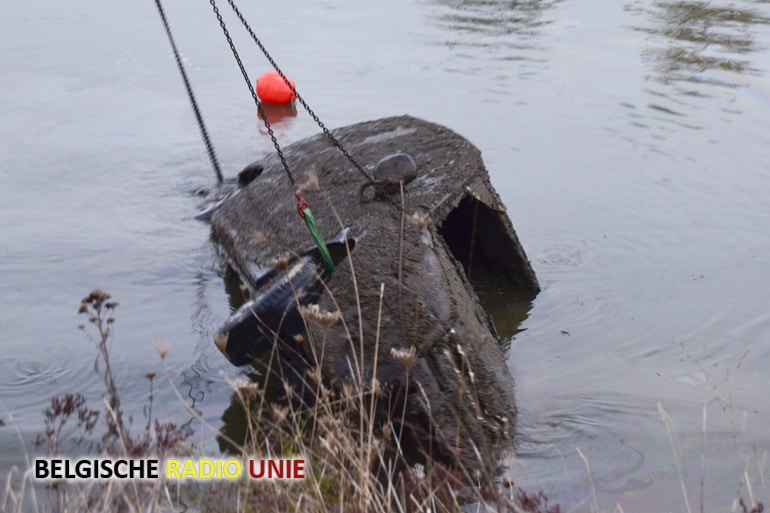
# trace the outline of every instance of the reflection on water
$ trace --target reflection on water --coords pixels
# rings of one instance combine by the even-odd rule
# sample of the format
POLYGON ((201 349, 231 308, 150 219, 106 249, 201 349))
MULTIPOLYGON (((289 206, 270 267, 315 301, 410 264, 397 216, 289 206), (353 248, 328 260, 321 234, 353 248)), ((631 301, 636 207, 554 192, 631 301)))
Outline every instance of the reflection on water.
POLYGON ((679 83, 680 93, 696 96, 709 96, 708 92, 697 84, 733 88, 742 85, 736 74, 759 74, 760 70, 752 63, 751 54, 764 49, 755 41, 752 29, 756 25, 770 23, 770 19, 746 2, 722 6, 709 2, 684 1, 680 2, 654 2, 650 8, 627 7, 629 11, 646 14, 651 22, 648 26, 636 28, 650 35, 642 54, 656 74, 655 79, 665 84, 679 83))
MULTIPOLYGON (((488 65, 495 70, 501 71, 500 67, 510 62, 521 61, 531 64, 547 62, 548 58, 540 37, 540 29, 552 21, 544 19, 543 13, 557 4, 561 0, 502 1, 498 0, 432 0, 436 7, 429 19, 442 30, 441 35, 448 39, 437 42, 448 48, 451 52, 450 62, 443 64, 446 71, 466 73, 473 72, 480 66, 488 65), (475 64, 469 69, 466 63, 470 58, 475 64)), ((521 70, 518 74, 521 79, 534 72, 521 70)), ((495 75, 496 80, 503 77, 495 75)))
POLYGON ((607 393, 601 398, 586 396, 573 396, 561 401, 555 401, 544 417, 535 419, 522 415, 517 441, 518 477, 535 481, 545 478, 552 473, 560 476, 560 485, 582 488, 586 478, 584 465, 581 461, 574 442, 579 440, 583 450, 593 459, 605 462, 601 468, 592 468, 592 477, 604 487, 617 492, 629 491, 629 476, 643 476, 641 481, 648 481, 645 467, 650 464, 640 448, 639 433, 655 427, 655 419, 650 409, 639 405, 637 399, 629 395, 607 393), (539 468, 528 468, 531 460, 540 462, 539 468))
MULTIPOLYGON (((296 103, 280 104, 262 103, 262 104, 262 108, 269 123, 275 124, 287 118, 292 118, 297 117, 296 103)), ((257 115, 261 120, 262 118, 261 114, 257 115)))
POLYGON ((531 309, 536 293, 515 288, 500 282, 499 275, 484 274, 475 277, 471 280, 480 302, 485 311, 491 316, 496 330, 503 343, 503 350, 507 351, 510 347, 511 341, 516 334, 522 331, 521 325, 527 318, 531 309))
POLYGON ((512 34, 524 36, 532 36, 537 34, 537 29, 548 22, 542 20, 541 13, 556 4, 557 0, 545 1, 541 0, 519 1, 484 0, 434 0, 438 4, 447 9, 437 15, 437 22, 444 27, 462 33, 471 33, 484 36, 506 36, 512 34))
POLYGON ((766 49, 762 38, 770 19, 757 2, 745 0, 741 2, 672 1, 634 2, 625 3, 625 11, 635 17, 631 29, 646 36, 640 45, 641 57, 646 69, 646 109, 639 109, 630 102, 621 102, 629 117, 633 126, 646 131, 652 128, 650 149, 670 156, 670 149, 661 144, 675 135, 682 128, 689 130, 703 130, 712 126, 712 122, 729 123, 745 112, 746 95, 751 85, 767 71, 761 58, 766 49))

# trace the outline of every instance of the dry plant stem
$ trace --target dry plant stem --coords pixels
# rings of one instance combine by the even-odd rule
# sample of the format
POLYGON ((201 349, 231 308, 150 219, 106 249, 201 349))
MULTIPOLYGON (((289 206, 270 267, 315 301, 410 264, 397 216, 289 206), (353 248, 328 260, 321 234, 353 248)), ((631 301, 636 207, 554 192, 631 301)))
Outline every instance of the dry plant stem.
MULTIPOLYGON (((357 351, 352 347, 353 339, 344 318, 342 320, 342 324, 351 343, 351 353, 354 359, 352 371, 358 374, 358 387, 361 388, 364 384, 364 339, 363 320, 358 283, 353 259, 347 239, 346 237, 344 241, 348 259, 356 304, 358 323, 359 346, 357 351)), ((333 205, 329 205, 341 229, 345 227, 342 221, 333 205)), ((363 419, 359 426, 360 443, 363 444, 364 430, 363 419)), ((364 411, 363 396, 359 396, 361 411, 364 411)), ((330 296, 336 309, 340 310, 339 306, 331 295, 330 296)), ((329 292, 328 287, 325 286, 326 291, 329 292)))
POLYGON ((682 469, 682 464, 681 451, 673 420, 665 410, 660 402, 658 402, 657 406, 666 427, 674 456, 675 462, 686 507, 688 513, 692 513, 682 469))
MULTIPOLYGON (((401 330, 401 339, 405 346, 406 338, 406 334, 405 330, 406 322, 403 311, 403 282, 402 278, 403 262, 403 248, 405 233, 405 209, 404 184, 402 180, 399 182, 400 190, 401 210, 398 265, 398 291, 399 313, 399 319, 401 330)), ((406 390, 403 390, 404 394, 402 413, 400 422, 399 439, 403 436, 404 423, 407 404, 406 390)), ((395 408, 401 395, 402 387, 406 386, 408 391, 408 384, 410 377, 411 364, 406 370, 405 380, 405 384, 399 384, 399 388, 394 403, 395 408)), ((417 323, 417 318, 415 315, 415 331, 417 323)))
MULTIPOLYGON (((274 343, 269 355, 268 363, 266 371, 266 380, 269 380, 276 352, 276 343, 278 339, 278 335, 276 333, 274 336, 274 343)), ((260 394, 260 403, 258 407, 258 411, 260 412, 264 411, 265 394, 260 394)))
POLYGON ((472 222, 472 230, 470 235, 469 248, 468 263, 467 276, 469 282, 472 275, 473 257, 475 248, 475 235, 477 227, 477 222, 479 202, 478 200, 474 200, 474 210, 472 222))
POLYGON ((399 182, 400 187, 401 213, 399 243, 398 266, 398 295, 399 319, 401 330, 401 337, 402 341, 406 341, 405 322, 403 308, 403 283, 402 279, 403 261, 403 250, 405 231, 405 210, 404 187, 403 181, 399 182))
MULTIPOLYGON (((346 240, 345 242, 347 251, 348 251, 348 259, 351 270, 351 276, 353 284, 356 301, 357 314, 358 318, 359 344, 360 358, 363 359, 364 349, 364 342, 363 321, 359 289, 352 256, 351 254, 346 240)), ((354 362, 359 372, 359 382, 363 384, 363 365, 358 361, 354 362)))
POLYGON ((752 345, 748 345, 739 357, 737 363, 735 367, 735 371, 730 377, 728 385, 728 392, 727 390, 728 398, 728 404, 732 404, 732 392, 734 381, 738 371, 741 367, 751 349, 752 345))
MULTIPOLYGON (((357 314, 358 318, 359 338, 359 350, 358 357, 353 350, 354 357, 357 361, 353 363, 357 367, 358 373, 358 387, 359 391, 363 389, 364 381, 364 370, 363 366, 364 358, 364 344, 363 321, 362 313, 359 290, 353 261, 348 244, 346 239, 345 243, 348 254, 348 261, 351 269, 351 273, 356 301, 357 314)), ((360 416, 359 423, 359 447, 363 447, 365 430, 364 419, 360 416)), ((364 404, 363 395, 359 393, 359 401, 360 411, 365 411, 364 404)))
POLYGON ((585 465, 587 471, 589 482, 590 490, 592 498, 592 504, 591 509, 592 513, 598 513, 598 505, 595 488, 593 480, 591 471, 588 460, 580 448, 576 447, 577 452, 583 461, 585 465))
POLYGON ((763 469, 765 464, 767 460, 767 453, 765 452, 763 459, 761 462, 757 453, 757 447, 753 445, 753 450, 760 478, 760 482, 762 485, 765 494, 765 498, 766 504, 770 505, 770 487, 768 487, 768 483, 766 482, 763 469))
POLYGON ((145 376, 149 379, 149 393, 147 411, 147 422, 145 430, 148 434, 151 428, 152 415, 153 393, 153 384, 155 373, 149 373, 145 376))
POLYGON ((461 369, 459 369, 459 384, 456 403, 456 419, 455 448, 459 449, 460 445, 462 412, 463 398, 465 391, 465 382, 464 378, 465 374, 465 358, 461 354, 461 369))
POLYGON ((377 394, 379 387, 377 380, 377 366, 379 351, 381 320, 382 309, 384 294, 384 283, 381 283, 378 310, 377 325, 375 337, 375 348, 373 360, 371 395, 369 414, 369 425, 367 446, 370 451, 373 445, 374 429, 374 421, 375 417, 374 410, 378 399, 377 394))
POLYGON ((757 505, 756 503, 753 492, 749 475, 748 474, 748 462, 747 460, 743 473, 749 495, 750 501, 752 508, 757 505))
POLYGON ((706 445, 707 423, 707 403, 704 402, 702 413, 702 434, 701 457, 700 480, 700 513, 704 513, 705 503, 705 482, 706 460, 706 445))
MULTIPOLYGON (((350 267, 351 276, 353 281, 354 290, 357 303, 357 314, 360 321, 362 314, 354 265, 350 246, 347 237, 344 241, 346 253, 350 267)), ((338 213, 332 204, 328 203, 329 207, 332 211, 338 224, 338 226, 341 230, 345 227, 338 213)), ((324 284, 325 291, 329 296, 337 311, 341 311, 340 307, 330 290, 328 286, 324 284)), ((340 320, 344 329, 348 340, 352 341, 352 335, 344 317, 340 320)), ((359 336, 362 341, 363 339, 363 325, 359 320, 359 336)))
POLYGON ((715 382, 713 378, 700 362, 696 360, 697 365, 698 367, 705 377, 705 381, 712 389, 715 395, 715 397, 721 404, 723 412, 732 407, 732 391, 735 379, 737 375, 737 371, 741 368, 743 363, 750 351, 752 346, 748 345, 744 351, 740 354, 733 373, 728 376, 727 390, 723 392, 719 390, 719 386, 715 382))
POLYGON ((79 312, 89 315, 89 320, 97 329, 99 336, 98 346, 99 354, 94 364, 98 373, 98 362, 100 356, 105 367, 104 376, 109 408, 113 411, 112 422, 108 421, 108 435, 116 435, 124 440, 125 427, 123 421, 119 395, 116 387, 109 357, 109 349, 108 344, 111 334, 110 326, 115 322, 112 314, 117 306, 118 302, 109 302, 110 295, 100 290, 95 290, 82 300, 79 312), (105 310, 110 313, 106 319, 102 318, 105 310))
MULTIPOLYGON (((26 493, 26 476, 19 473, 18 469, 14 465, 9 472, 6 483, 6 491, 3 502, 3 511, 15 511, 20 509, 21 503, 26 493), (16 474, 21 478, 21 487, 18 493, 14 493, 12 487, 13 479, 16 474), (6 509, 8 500, 13 495, 14 501, 18 506, 13 509, 6 509)), ((24 458, 28 469, 32 467, 29 455, 26 448, 26 441, 18 425, 15 425, 15 432, 18 440, 19 446, 24 449, 24 458)), ((37 495, 34 492, 31 497, 33 511, 38 511, 37 495)))
MULTIPOLYGON (((125 438, 123 430, 118 435, 122 446, 124 455, 130 455, 133 443, 125 438)), ((105 407, 110 417, 112 417, 116 425, 122 425, 122 419, 118 418, 121 412, 112 410, 110 402, 105 401, 105 407)), ((136 485, 136 481, 131 480, 130 483, 135 503, 141 503, 138 490, 136 485)), ((108 483, 112 486, 112 481, 108 483)), ((105 354, 105 359, 108 359, 105 354)))

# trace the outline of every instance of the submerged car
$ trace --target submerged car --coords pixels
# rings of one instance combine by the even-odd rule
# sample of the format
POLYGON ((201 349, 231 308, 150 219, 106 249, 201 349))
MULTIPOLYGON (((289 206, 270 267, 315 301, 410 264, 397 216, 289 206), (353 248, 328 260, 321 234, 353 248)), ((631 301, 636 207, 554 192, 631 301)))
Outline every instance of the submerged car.
POLYGON ((380 389, 375 412, 378 425, 391 420, 402 437, 399 443, 443 460, 476 469, 497 458, 500 448, 512 440, 517 415, 513 380, 492 320, 482 306, 473 284, 480 277, 534 297, 540 286, 475 146, 449 128, 404 115, 334 129, 333 136, 363 168, 363 174, 323 133, 284 147, 283 154, 299 183, 296 189, 289 183, 278 155, 270 155, 248 166, 229 192, 215 202, 202 217, 211 223, 212 237, 228 264, 238 275, 249 297, 217 333, 216 345, 237 366, 257 361, 275 350, 288 373, 301 380, 309 370, 319 370, 325 382, 336 391, 346 387, 370 389, 375 377, 380 389), (327 266, 297 212, 297 193, 310 203, 319 231, 325 235, 334 268, 327 266))

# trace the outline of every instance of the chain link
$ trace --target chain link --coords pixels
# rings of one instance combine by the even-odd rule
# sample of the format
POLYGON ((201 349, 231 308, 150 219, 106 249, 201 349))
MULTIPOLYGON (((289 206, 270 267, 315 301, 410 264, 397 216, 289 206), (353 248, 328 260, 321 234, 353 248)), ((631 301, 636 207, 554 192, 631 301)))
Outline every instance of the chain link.
POLYGON ((212 143, 209 136, 195 96, 193 91, 178 50, 163 8, 160 0, 156 0, 156 5, 165 29, 175 57, 177 65, 181 75, 194 111, 195 116, 200 130, 211 162, 217 177, 219 183, 223 183, 223 177, 219 163, 212 143))
MULTIPOLYGON (((367 172, 343 146, 323 123, 298 92, 256 35, 236 5, 233 0, 226 0, 246 30, 272 66, 292 92, 303 107, 320 128, 328 139, 343 155, 367 181, 367 183, 377 185, 371 174, 367 172)), ((249 91, 257 106, 258 111, 263 120, 286 173, 296 193, 296 184, 280 146, 276 138, 259 99, 231 38, 218 8, 215 0, 210 0, 211 5, 249 89, 249 91)), ((399 211, 403 211, 402 205, 393 199, 388 197, 390 203, 399 211)))
POLYGON ((226 0, 247 31, 269 62, 284 81, 296 97, 298 102, 302 105, 330 141, 366 179, 370 183, 374 183, 372 176, 357 162, 351 154, 347 151, 304 100, 280 68, 256 35, 240 11, 235 4, 233 0, 226 0))
POLYGON ((211 5, 222 29, 225 37, 230 47, 234 57, 240 69, 250 93, 256 104, 259 114, 262 118, 271 140, 279 157, 283 167, 288 177, 295 192, 297 188, 296 183, 269 121, 254 88, 251 84, 251 80, 235 47, 235 45, 227 29, 215 0, 210 0, 211 5))

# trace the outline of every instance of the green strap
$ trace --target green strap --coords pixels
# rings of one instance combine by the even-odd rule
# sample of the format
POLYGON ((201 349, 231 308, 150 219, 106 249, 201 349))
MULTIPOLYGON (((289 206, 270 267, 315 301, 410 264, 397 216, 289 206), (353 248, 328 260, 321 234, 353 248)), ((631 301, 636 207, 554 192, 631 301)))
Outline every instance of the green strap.
POLYGON ((302 216, 319 250, 324 268, 330 273, 335 272, 335 266, 325 241, 321 235, 316 225, 315 220, 309 207, 303 206, 301 209, 302 216))

